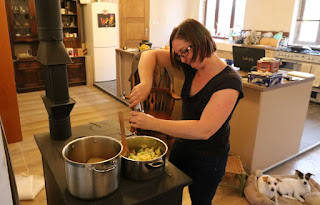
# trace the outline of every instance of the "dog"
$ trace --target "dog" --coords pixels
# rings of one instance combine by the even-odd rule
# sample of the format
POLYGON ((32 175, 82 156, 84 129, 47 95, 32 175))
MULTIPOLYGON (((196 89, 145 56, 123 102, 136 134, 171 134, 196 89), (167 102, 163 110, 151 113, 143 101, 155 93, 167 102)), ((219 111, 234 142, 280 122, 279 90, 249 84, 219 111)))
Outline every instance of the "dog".
POLYGON ((270 199, 274 198, 276 205, 278 205, 277 195, 278 185, 278 184, 281 180, 277 178, 275 178, 269 175, 263 175, 261 171, 259 171, 258 173, 257 171, 258 186, 258 190, 262 193, 268 198, 270 199))
POLYGON ((279 195, 286 198, 298 200, 302 203, 305 201, 304 198, 305 195, 311 192, 311 188, 309 182, 310 177, 314 174, 309 173, 305 174, 299 171, 300 170, 295 170, 295 175, 297 176, 296 180, 295 178, 285 178, 281 180, 283 181, 279 183, 278 192, 279 195))

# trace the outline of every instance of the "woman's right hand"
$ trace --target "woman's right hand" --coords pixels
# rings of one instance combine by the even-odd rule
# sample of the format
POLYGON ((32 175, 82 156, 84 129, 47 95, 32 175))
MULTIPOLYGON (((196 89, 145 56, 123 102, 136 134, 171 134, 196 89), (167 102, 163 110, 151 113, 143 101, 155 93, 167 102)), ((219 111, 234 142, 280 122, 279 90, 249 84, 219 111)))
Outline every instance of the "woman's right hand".
POLYGON ((143 102, 148 96, 151 90, 151 86, 146 85, 148 84, 141 83, 137 85, 132 89, 132 90, 128 97, 130 100, 129 99, 130 104, 129 107, 132 108, 134 107, 141 102, 143 102))

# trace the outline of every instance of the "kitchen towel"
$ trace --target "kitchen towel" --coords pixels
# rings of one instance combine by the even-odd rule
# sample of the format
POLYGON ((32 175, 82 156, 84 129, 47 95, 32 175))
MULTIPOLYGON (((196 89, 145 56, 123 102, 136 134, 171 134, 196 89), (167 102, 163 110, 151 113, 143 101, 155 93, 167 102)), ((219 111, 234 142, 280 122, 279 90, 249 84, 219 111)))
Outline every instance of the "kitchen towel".
POLYGON ((33 200, 36 196, 44 187, 44 178, 43 176, 33 175, 29 175, 23 174, 21 175, 15 175, 16 182, 18 191, 19 199, 22 200, 33 200))
POLYGON ((313 82, 313 86, 315 87, 319 87, 320 85, 320 65, 313 65, 311 71, 311 73, 315 75, 315 80, 313 82))
POLYGON ((304 63, 302 63, 300 70, 302 72, 312 73, 311 72, 312 64, 304 63))

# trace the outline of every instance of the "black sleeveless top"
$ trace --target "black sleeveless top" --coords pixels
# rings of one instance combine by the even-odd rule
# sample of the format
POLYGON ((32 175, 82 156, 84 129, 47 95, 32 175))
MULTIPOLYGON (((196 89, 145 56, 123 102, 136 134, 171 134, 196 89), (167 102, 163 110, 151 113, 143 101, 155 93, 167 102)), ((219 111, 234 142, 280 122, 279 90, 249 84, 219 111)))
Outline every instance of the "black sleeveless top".
POLYGON ((185 75, 185 81, 181 92, 182 104, 182 116, 183 120, 199 120, 205 107, 209 101, 212 95, 216 92, 223 89, 233 89, 239 91, 239 96, 235 105, 231 113, 227 119, 218 131, 207 140, 192 140, 176 138, 177 143, 183 146, 187 149, 189 153, 195 156, 202 157, 207 157, 220 155, 224 154, 228 151, 230 146, 229 141, 230 130, 229 121, 235 108, 239 101, 243 97, 242 86, 242 80, 238 73, 228 66, 218 74, 211 79, 198 93, 193 96, 190 96, 191 85, 197 71, 190 66, 186 65, 183 68, 185 75))

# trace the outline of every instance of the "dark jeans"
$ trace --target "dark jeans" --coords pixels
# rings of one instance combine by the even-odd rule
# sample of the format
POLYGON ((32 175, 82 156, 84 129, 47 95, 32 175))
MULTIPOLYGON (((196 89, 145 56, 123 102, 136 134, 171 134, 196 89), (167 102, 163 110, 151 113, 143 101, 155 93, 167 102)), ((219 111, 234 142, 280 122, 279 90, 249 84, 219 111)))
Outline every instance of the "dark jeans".
POLYGON ((196 157, 189 155, 187 150, 175 143, 170 154, 169 161, 193 179, 193 183, 189 187, 189 191, 192 203, 192 205, 211 205, 211 202, 216 192, 218 185, 221 181, 225 173, 225 169, 228 158, 228 152, 224 154, 214 157, 197 159, 196 157))

